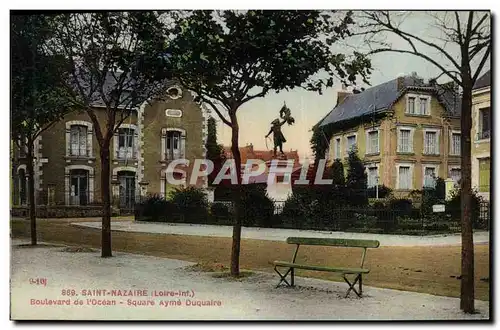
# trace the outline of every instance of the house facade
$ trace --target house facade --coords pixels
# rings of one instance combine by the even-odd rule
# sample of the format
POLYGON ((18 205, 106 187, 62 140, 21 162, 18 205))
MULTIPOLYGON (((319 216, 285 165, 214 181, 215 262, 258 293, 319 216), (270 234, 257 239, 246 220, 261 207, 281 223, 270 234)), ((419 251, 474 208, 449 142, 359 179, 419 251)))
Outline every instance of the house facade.
MULTIPOLYGON (((184 158, 190 161, 190 167, 196 158, 205 158, 206 123, 209 113, 203 106, 196 102, 194 97, 190 92, 182 90, 179 86, 172 84, 167 86, 165 95, 157 100, 146 102, 132 113, 121 125, 111 140, 111 163, 113 204, 123 208, 132 208, 137 199, 151 193, 166 195, 173 187, 166 181, 167 171, 173 171, 173 176, 182 182, 180 186, 189 185, 191 170, 177 167, 172 169, 168 166, 173 160, 184 158)), ((101 176, 99 147, 92 122, 86 113, 75 111, 68 114, 48 130, 42 133, 35 143, 35 193, 37 197, 38 205, 50 205, 79 206, 99 204, 101 191, 101 176)), ((13 161, 13 205, 25 205, 27 201, 26 163, 23 150, 16 149, 13 161)), ((106 121, 106 109, 95 103, 95 113, 103 127, 106 121)), ((207 184, 201 178, 195 185, 202 187, 207 184)))
POLYGON ((460 107, 457 89, 451 84, 439 85, 435 82, 425 82, 415 74, 411 76, 404 76, 365 90, 352 93, 343 90, 339 92, 337 105, 319 124, 331 142, 326 157, 330 164, 336 159, 341 159, 347 172, 347 159, 349 151, 355 147, 365 166, 369 186, 384 185, 392 189, 396 193, 404 196, 412 191, 434 186, 436 177, 451 178, 457 183, 460 178, 460 107))
POLYGON ((491 78, 490 71, 489 71, 479 78, 474 86, 472 96, 472 122, 471 137, 472 141, 471 146, 471 170, 472 188, 478 191, 479 195, 486 200, 490 200, 491 164, 491 143, 492 124, 491 117, 491 78))

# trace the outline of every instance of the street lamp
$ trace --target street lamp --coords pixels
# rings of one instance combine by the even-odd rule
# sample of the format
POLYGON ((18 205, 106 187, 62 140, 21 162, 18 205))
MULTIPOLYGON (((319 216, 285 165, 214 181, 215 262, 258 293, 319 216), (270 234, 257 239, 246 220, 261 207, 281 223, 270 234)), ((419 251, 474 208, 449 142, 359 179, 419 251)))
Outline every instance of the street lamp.
POLYGON ((378 191, 379 181, 379 177, 377 174, 375 178, 376 180, 376 197, 377 201, 379 197, 378 191))

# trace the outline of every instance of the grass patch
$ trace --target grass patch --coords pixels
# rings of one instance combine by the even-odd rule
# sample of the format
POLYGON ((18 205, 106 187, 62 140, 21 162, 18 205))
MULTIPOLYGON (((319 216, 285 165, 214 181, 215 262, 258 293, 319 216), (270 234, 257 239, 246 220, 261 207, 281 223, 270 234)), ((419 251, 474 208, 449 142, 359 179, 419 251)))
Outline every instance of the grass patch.
MULTIPOLYGON (((460 297, 460 280, 450 277, 460 274, 461 264, 461 246, 423 246, 403 247, 389 246, 368 250, 365 266, 372 270, 363 280, 363 284, 370 286, 426 293, 454 297, 460 297)), ((208 237, 112 231, 112 251, 118 251, 184 260, 200 264, 198 269, 211 269, 210 263, 230 264, 230 259, 232 239, 225 237, 208 237)), ((240 264, 242 269, 260 271, 274 274, 272 263, 275 260, 290 260, 293 254, 294 247, 282 242, 247 239, 242 239, 240 264)), ((101 242, 101 230, 70 226, 68 222, 45 220, 37 223, 39 238, 45 242, 60 243, 66 245, 83 245, 99 249, 101 242)), ((297 261, 321 265, 354 266, 347 261, 359 262, 360 249, 313 246, 303 246, 299 252, 297 261)), ((490 263, 489 256, 491 247, 487 244, 474 246, 475 274, 475 287, 476 299, 489 300, 489 282, 479 280, 489 276, 490 263)), ((30 229, 28 221, 11 221, 12 238, 29 238, 30 229)), ((295 275, 338 281, 344 281, 333 274, 323 272, 299 271, 295 275)))

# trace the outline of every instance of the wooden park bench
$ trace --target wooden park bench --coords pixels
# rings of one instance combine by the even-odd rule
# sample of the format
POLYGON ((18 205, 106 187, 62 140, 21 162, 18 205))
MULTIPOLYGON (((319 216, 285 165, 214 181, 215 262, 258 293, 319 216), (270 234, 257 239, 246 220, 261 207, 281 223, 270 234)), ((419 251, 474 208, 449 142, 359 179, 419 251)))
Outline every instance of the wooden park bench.
POLYGON ((349 296, 351 290, 355 292, 359 298, 362 296, 362 275, 369 273, 370 269, 364 268, 363 269, 367 248, 378 248, 380 244, 379 241, 373 240, 344 239, 332 238, 317 238, 295 237, 290 237, 285 241, 289 244, 295 244, 297 245, 291 262, 281 261, 274 261, 274 269, 279 275, 281 279, 277 286, 278 287, 283 282, 289 286, 294 288, 294 269, 299 269, 341 273, 345 281, 349 286, 345 297, 349 296), (349 247, 362 248, 363 250, 361 258, 361 262, 359 268, 334 267, 330 266, 310 265, 302 263, 295 263, 300 245, 334 246, 339 247, 349 247), (349 281, 346 275, 355 275, 353 283, 349 281), (286 272, 283 274, 277 269, 280 267, 286 269, 286 272), (291 276, 290 284, 286 278, 289 273, 291 276), (359 293, 355 288, 356 283, 359 283, 359 293))

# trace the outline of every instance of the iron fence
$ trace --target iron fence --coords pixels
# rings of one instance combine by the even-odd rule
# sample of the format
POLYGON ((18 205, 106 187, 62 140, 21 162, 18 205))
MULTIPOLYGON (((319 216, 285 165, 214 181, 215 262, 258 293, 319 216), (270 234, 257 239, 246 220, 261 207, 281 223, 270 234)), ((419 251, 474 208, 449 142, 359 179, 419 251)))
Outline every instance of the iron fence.
MULTIPOLYGON (((430 210, 424 210, 418 202, 414 202, 409 208, 395 209, 381 203, 371 203, 367 206, 339 206, 332 204, 324 206, 316 202, 306 203, 292 203, 284 201, 274 201, 272 210, 259 210, 260 206, 254 203, 250 205, 242 205, 241 208, 254 208, 250 213, 242 209, 242 213, 248 214, 247 225, 261 225, 288 228, 311 229, 315 230, 378 229, 388 232, 394 229, 409 230, 432 230, 447 229, 454 231, 460 231, 460 209, 447 209, 442 213, 434 213, 430 210)), ((62 195, 56 195, 47 191, 40 191, 38 194, 37 205, 45 208, 64 206, 91 208, 95 210, 96 206, 102 205, 100 197, 100 191, 94 191, 92 195, 89 194, 83 198, 75 198, 66 193, 62 195)), ((136 194, 130 195, 120 194, 112 196, 112 205, 114 214, 127 215, 135 214, 137 205, 147 200, 153 195, 163 200, 166 194, 155 194, 151 193, 146 196, 136 194)), ((218 210, 216 224, 232 224, 231 215, 234 211, 233 202, 229 201, 216 201, 207 205, 207 216, 218 210)), ((473 214, 473 224, 475 229, 489 230, 491 221, 491 204, 487 201, 481 201, 478 214, 473 214)), ((16 208, 27 208, 28 203, 23 200, 24 205, 14 202, 16 208)), ((211 219, 200 219, 200 223, 209 223, 211 219)))

